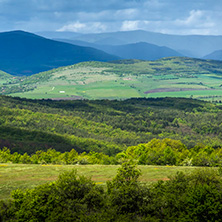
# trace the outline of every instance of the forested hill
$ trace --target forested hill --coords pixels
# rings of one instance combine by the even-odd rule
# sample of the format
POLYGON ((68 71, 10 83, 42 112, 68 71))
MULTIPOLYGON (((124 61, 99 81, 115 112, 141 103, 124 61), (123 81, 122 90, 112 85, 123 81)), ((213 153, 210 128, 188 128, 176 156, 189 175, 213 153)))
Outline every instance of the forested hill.
POLYGON ((0 48, 2 53, 0 55, 0 70, 2 70, 13 75, 30 75, 44 71, 50 70, 58 67, 70 65, 81 62, 86 61, 109 61, 118 59, 120 58, 106 53, 100 50, 88 47, 83 47, 66 43, 59 42, 44 38, 40 36, 30 33, 22 31, 12 31, 10 32, 4 32, 0 33, 0 48))
POLYGON ((65 101, 39 100, 32 100, 2 96, 0 98, 0 140, 1 148, 5 146, 9 148, 14 152, 16 151, 20 153, 28 152, 30 154, 40 149, 45 150, 49 148, 53 148, 59 151, 69 151, 73 148, 80 153, 85 151, 87 152, 91 151, 102 152, 109 155, 113 155, 125 149, 129 146, 148 142, 154 138, 169 138, 181 140, 189 148, 201 143, 205 145, 210 145, 214 147, 220 146, 222 139, 222 112, 221 107, 213 104, 201 101, 181 98, 137 99, 131 99, 122 101, 114 100, 87 100, 65 101))

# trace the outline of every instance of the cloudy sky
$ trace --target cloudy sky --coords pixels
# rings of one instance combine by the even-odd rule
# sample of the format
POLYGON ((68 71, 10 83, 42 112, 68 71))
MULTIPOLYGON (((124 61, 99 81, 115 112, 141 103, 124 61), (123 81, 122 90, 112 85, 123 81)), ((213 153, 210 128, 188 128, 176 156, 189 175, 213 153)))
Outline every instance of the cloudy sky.
POLYGON ((173 34, 181 34, 222 35, 222 0, 0 0, 0 31, 23 30, 32 32, 45 31, 69 31, 85 33, 93 33, 119 31, 134 30, 140 29, 150 31, 173 34))

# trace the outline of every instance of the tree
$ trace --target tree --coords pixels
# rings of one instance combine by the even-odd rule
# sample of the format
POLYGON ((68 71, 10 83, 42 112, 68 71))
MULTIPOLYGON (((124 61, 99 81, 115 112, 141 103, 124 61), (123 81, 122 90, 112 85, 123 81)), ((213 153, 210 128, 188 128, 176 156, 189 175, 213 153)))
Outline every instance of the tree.
POLYGON ((104 192, 102 188, 97 186, 89 179, 83 176, 77 176, 76 170, 70 172, 66 172, 60 175, 57 181, 39 186, 34 189, 29 189, 24 192, 19 189, 13 192, 12 196, 14 200, 11 205, 11 212, 13 212, 13 218, 17 221, 81 221, 80 217, 81 218, 87 215, 92 215, 104 206, 104 198, 103 194, 104 192))
POLYGON ((141 174, 140 170, 136 169, 135 165, 129 162, 124 162, 120 168, 118 170, 117 174, 113 180, 107 182, 107 191, 110 198, 111 204, 114 208, 115 207, 118 213, 123 214, 134 213, 139 210, 142 205, 144 200, 143 195, 144 193, 142 187, 138 181, 138 179, 141 174))

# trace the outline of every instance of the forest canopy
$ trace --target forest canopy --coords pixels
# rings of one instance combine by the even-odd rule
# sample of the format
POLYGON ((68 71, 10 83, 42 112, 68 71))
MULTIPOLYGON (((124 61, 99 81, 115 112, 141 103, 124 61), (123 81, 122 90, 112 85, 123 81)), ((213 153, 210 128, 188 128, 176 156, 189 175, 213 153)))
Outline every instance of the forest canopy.
POLYGON ((176 98, 165 98, 153 99, 137 98, 125 100, 87 100, 65 101, 39 100, 33 100, 1 96, 0 99, 0 127, 1 161, 22 163, 26 162, 35 163, 61 163, 68 164, 80 162, 81 163, 118 164, 125 159, 137 160, 138 164, 179 165, 216 166, 221 164, 221 142, 222 107, 211 103, 192 99, 176 98), (69 160, 65 156, 73 155, 75 152, 76 158, 69 160), (42 156, 52 156, 46 158, 42 156), (5 157, 9 154, 10 157, 5 157), (49 160, 43 160, 45 158, 49 160))

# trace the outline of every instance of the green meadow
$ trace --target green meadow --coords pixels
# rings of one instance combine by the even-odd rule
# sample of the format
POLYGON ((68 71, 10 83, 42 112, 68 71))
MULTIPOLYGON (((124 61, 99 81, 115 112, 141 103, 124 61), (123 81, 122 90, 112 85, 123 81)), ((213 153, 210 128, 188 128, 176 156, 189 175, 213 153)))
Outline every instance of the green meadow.
MULTIPOLYGON (((75 169, 79 175, 83 175, 92 179, 96 184, 101 185, 105 187, 106 181, 110 180, 116 175, 119 165, 46 165, 24 164, 0 164, 0 200, 9 199, 10 197, 10 192, 18 188, 22 189, 33 188, 41 184, 42 184, 54 181, 57 179, 59 174, 65 171, 69 171, 75 169)), ((138 166, 142 174, 138 180, 144 183, 150 183, 155 182, 159 180, 168 180, 168 177, 174 175, 177 171, 190 172, 197 168, 195 167, 189 167, 167 166, 138 166)))

